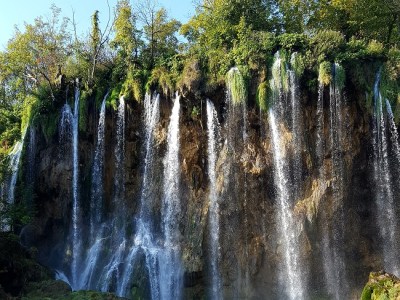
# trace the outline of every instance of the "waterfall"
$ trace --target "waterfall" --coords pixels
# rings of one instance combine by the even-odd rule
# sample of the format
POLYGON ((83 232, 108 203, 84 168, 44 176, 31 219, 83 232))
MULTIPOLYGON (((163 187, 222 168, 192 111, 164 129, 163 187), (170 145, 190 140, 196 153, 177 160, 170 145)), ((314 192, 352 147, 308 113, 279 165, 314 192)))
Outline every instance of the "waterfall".
MULTIPOLYGON (((15 193, 16 185, 18 177, 19 169, 19 164, 24 142, 25 130, 20 141, 16 142, 12 150, 9 154, 9 168, 10 174, 7 181, 2 183, 1 192, 1 196, 6 198, 7 205, 11 205, 15 203, 15 193)), ((10 220, 6 219, 2 219, 0 222, 0 231, 7 231, 11 230, 10 220)), ((4 204, 0 203, 0 213, 4 209, 3 205, 4 204)))
POLYGON ((92 172, 92 184, 91 188, 90 209, 90 238, 92 243, 95 236, 95 231, 98 230, 98 225, 102 222, 103 194, 104 160, 105 144, 105 103, 109 93, 107 93, 104 98, 102 102, 100 110, 99 121, 97 129, 97 139, 93 165, 92 172))
POLYGON ((157 276, 158 266, 157 257, 159 249, 154 240, 154 228, 151 211, 153 202, 152 187, 156 184, 153 180, 155 170, 154 167, 154 131, 159 121, 159 106, 160 100, 158 95, 151 97, 150 94, 146 94, 144 103, 145 147, 145 155, 142 188, 140 200, 140 210, 138 219, 136 223, 136 232, 133 244, 125 261, 125 267, 121 282, 118 286, 117 291, 117 295, 124 296, 126 295, 131 276, 139 250, 143 251, 145 255, 146 266, 149 273, 149 277, 151 293, 151 299, 159 299, 159 285, 157 276))
POLYGON ((15 200, 15 189, 17 181, 18 174, 19 168, 19 164, 23 147, 23 145, 24 135, 21 140, 16 143, 13 148, 9 155, 9 165, 11 173, 9 187, 8 185, 7 202, 9 204, 13 204, 15 200))
MULTIPOLYGON (((340 79, 341 66, 335 63, 332 69, 332 80, 329 90, 329 144, 331 151, 331 157, 332 161, 330 174, 331 176, 332 200, 324 210, 323 215, 324 220, 322 224, 322 251, 325 282, 328 293, 335 299, 343 299, 347 293, 346 269, 343 250, 344 236, 344 213, 343 208, 344 186, 344 164, 342 154, 342 146, 344 138, 344 127, 342 119, 342 108, 343 104, 342 93, 343 84, 340 79)), ((318 129, 317 136, 317 156, 320 167, 320 175, 325 182, 327 179, 323 162, 324 149, 322 140, 323 136, 323 132, 318 129)), ((320 89, 320 97, 322 97, 323 90, 320 89)), ((317 103, 318 106, 323 107, 323 104, 317 103)), ((323 87, 321 82, 320 87, 323 87)), ((323 121, 321 126, 323 127, 323 121)))
POLYGON ((208 158, 209 193, 209 200, 210 202, 209 207, 210 241, 211 287, 210 299, 222 299, 221 290, 221 282, 218 264, 220 256, 219 247, 219 236, 220 232, 219 225, 219 207, 217 189, 217 180, 216 167, 218 151, 218 142, 220 130, 220 126, 218 120, 217 113, 212 102, 207 99, 207 116, 208 144, 207 152, 208 158))
POLYGON ((124 172, 125 162, 125 103, 124 96, 119 97, 119 103, 117 113, 116 127, 117 125, 116 134, 116 143, 114 155, 115 155, 115 172, 114 189, 115 187, 114 196, 114 205, 118 205, 118 211, 124 213, 124 209, 120 206, 123 203, 125 190, 124 186, 125 182, 125 176, 124 172))
MULTIPOLYGON (((291 101, 292 134, 293 161, 292 165, 293 179, 293 186, 294 198, 296 201, 299 197, 303 178, 302 173, 302 155, 303 143, 302 139, 303 135, 303 125, 301 113, 301 106, 300 99, 299 84, 298 79, 294 70, 288 70, 289 80, 290 97, 291 101)), ((291 56, 291 65, 294 66, 295 64, 297 53, 293 53, 291 56)))
POLYGON ((317 123, 316 138, 316 152, 317 162, 319 169, 319 175, 321 179, 326 180, 325 176, 324 165, 325 146, 324 139, 324 100, 323 96, 324 90, 324 85, 320 82, 318 89, 317 111, 316 112, 317 123))
POLYGON ((79 276, 78 272, 78 268, 80 263, 82 250, 81 248, 82 238, 80 235, 80 213, 79 192, 78 188, 79 172, 78 140, 79 120, 79 108, 80 92, 78 87, 75 87, 74 112, 72 120, 72 146, 73 168, 73 179, 72 183, 73 193, 73 200, 72 223, 73 227, 72 236, 72 252, 73 254, 71 267, 72 279, 72 288, 76 287, 78 284, 77 280, 79 276))
POLYGON ((110 217, 108 226, 111 231, 108 243, 114 248, 113 252, 109 254, 105 261, 108 262, 104 267, 97 285, 101 291, 109 291, 110 287, 116 282, 121 282, 122 278, 122 264, 125 252, 127 249, 128 242, 126 236, 126 218, 127 218, 125 206, 125 103, 124 96, 119 97, 119 103, 117 111, 116 128, 116 144, 114 150, 115 165, 114 176, 114 192, 112 200, 113 204, 113 211, 110 217))
POLYGON ((275 57, 272 71, 273 77, 271 80, 271 84, 274 102, 268 113, 268 120, 271 134, 274 168, 274 176, 278 209, 277 214, 277 223, 278 224, 277 232, 282 244, 284 265, 281 274, 281 282, 287 283, 285 287, 288 299, 305 299, 305 287, 304 287, 307 274, 305 267, 301 264, 300 255, 299 233, 301 228, 294 218, 292 210, 292 200, 290 196, 294 194, 288 189, 290 186, 289 167, 286 158, 285 140, 280 131, 280 124, 284 119, 284 110, 283 101, 285 100, 284 87, 288 84, 282 76, 282 63, 278 52, 275 57))
POLYGON ((180 147, 179 128, 180 100, 180 96, 177 96, 174 101, 172 112, 170 119, 170 123, 168 127, 167 150, 164 162, 164 194, 162 206, 162 219, 164 238, 165 238, 163 251, 160 254, 159 262, 160 272, 160 291, 161 299, 181 299, 182 297, 183 272, 181 262, 180 236, 179 225, 179 216, 181 212, 180 207, 180 170, 179 151, 180 147))
MULTIPOLYGON (((247 242, 248 236, 247 201, 246 197, 247 185, 247 175, 245 171, 241 178, 242 165, 246 159, 247 121, 247 93, 245 80, 237 67, 232 67, 227 74, 226 105, 226 118, 224 127, 225 137, 225 144, 222 150, 222 157, 225 157, 223 169, 223 189, 220 199, 219 205, 221 214, 220 223, 220 231, 225 233, 219 236, 219 243, 221 248, 231 250, 231 244, 236 242, 239 239, 244 241, 244 250, 239 252, 224 253, 225 256, 231 256, 229 264, 232 273, 236 275, 233 293, 231 297, 236 298, 242 298, 249 297, 252 290, 249 276, 248 263, 249 259, 247 242), (242 216, 238 213, 239 209, 243 212, 242 216)), ((221 287, 223 288, 225 283, 221 281, 221 287)), ((220 262, 225 264, 224 259, 220 262)))
POLYGON ((30 125, 29 130, 29 142, 27 152, 28 165, 27 166, 27 176, 26 174, 27 186, 30 191, 28 198, 28 204, 31 208, 32 204, 32 201, 35 177, 36 151, 36 131, 34 127, 30 125))
POLYGON ((86 253, 85 259, 82 263, 81 271, 78 276, 79 276, 77 289, 93 288, 96 287, 94 278, 96 278, 96 274, 94 273, 98 263, 98 259, 104 245, 104 239, 103 235, 104 231, 104 224, 102 224, 103 204, 103 180, 104 174, 105 130, 105 104, 108 94, 107 92, 103 100, 100 108, 99 121, 97 129, 97 138, 92 171, 92 181, 90 201, 90 209, 89 224, 90 228, 88 240, 89 240, 89 249, 86 253))
MULTIPOLYGON (((383 266, 385 271, 400 275, 399 270, 399 259, 397 255, 398 244, 396 240, 396 235, 398 228, 397 218, 396 213, 393 180, 389 162, 390 156, 386 134, 389 120, 389 129, 392 134, 392 138, 395 139, 396 132, 392 127, 393 116, 391 113, 390 103, 386 102, 388 113, 388 119, 385 118, 383 108, 384 103, 379 89, 380 81, 380 70, 376 76, 374 88, 374 112, 373 135, 373 147, 374 153, 373 158, 375 189, 375 194, 377 209, 377 219, 382 241, 383 261, 383 266)), ((396 140, 394 144, 395 154, 396 154, 397 142, 396 140)))

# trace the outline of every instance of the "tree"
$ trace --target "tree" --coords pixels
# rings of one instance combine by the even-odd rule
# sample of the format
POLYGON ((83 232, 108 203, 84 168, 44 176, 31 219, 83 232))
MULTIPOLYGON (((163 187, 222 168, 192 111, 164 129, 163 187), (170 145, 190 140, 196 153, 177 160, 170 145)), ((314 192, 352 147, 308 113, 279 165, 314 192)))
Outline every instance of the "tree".
POLYGON ((25 31, 22 32, 17 29, 15 35, 9 42, 6 50, 4 54, 6 64, 0 66, 5 75, 7 84, 16 83, 23 79, 23 83, 19 85, 24 94, 43 84, 47 84, 50 90, 51 96, 54 101, 54 78, 60 68, 65 62, 70 52, 71 38, 68 32, 68 19, 64 18, 60 21, 60 9, 53 5, 51 8, 52 14, 51 18, 45 21, 42 17, 36 18, 33 25, 25 24, 25 31))
POLYGON ((120 0, 117 4, 116 13, 116 17, 114 25, 115 36, 111 44, 113 48, 117 49, 120 61, 126 61, 128 69, 131 69, 137 61, 139 51, 139 47, 141 44, 139 33, 135 26, 136 20, 135 16, 132 13, 132 9, 130 5, 128 0, 120 0))

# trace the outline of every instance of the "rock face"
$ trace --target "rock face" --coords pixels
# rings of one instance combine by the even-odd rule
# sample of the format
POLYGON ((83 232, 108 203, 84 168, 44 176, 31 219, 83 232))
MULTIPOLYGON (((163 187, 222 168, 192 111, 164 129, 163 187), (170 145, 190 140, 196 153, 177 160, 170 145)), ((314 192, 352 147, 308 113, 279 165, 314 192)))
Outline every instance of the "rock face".
MULTIPOLYGON (((382 266, 373 197, 370 116, 364 106, 363 91, 354 90, 346 96, 346 102, 339 113, 346 117, 345 124, 347 138, 341 140, 341 156, 345 175, 342 199, 335 199, 333 187, 336 178, 328 175, 324 180, 320 178, 315 150, 317 126, 316 105, 318 94, 302 92, 300 97, 304 144, 300 150, 302 173, 298 198, 293 205, 293 213, 299 226, 300 260, 307 270, 305 280, 309 297, 334 298, 326 287, 323 264, 324 250, 322 243, 325 228, 331 231, 336 221, 343 222, 343 239, 341 245, 337 245, 343 253, 347 282, 346 295, 350 298, 360 292, 369 272, 382 266)), ((220 249, 219 266, 225 298, 269 299, 286 299, 282 292, 286 280, 280 277, 282 265, 282 240, 277 234, 278 223, 276 217, 277 204, 270 128, 267 120, 268 116, 254 107, 248 107, 246 122, 246 143, 241 143, 239 133, 233 134, 234 151, 227 149, 226 140, 232 129, 227 124, 225 96, 223 90, 218 90, 209 97, 215 104, 223 129, 217 165, 220 208, 220 249)), ((206 297, 209 285, 210 251, 210 230, 208 222, 209 190, 207 163, 207 128, 205 97, 200 100, 188 92, 182 99, 180 156, 182 177, 180 187, 181 215, 175 220, 179 223, 184 271, 185 299, 206 297)), ((55 269, 66 269, 71 260, 69 233, 71 226, 72 193, 71 188, 72 175, 71 156, 60 148, 57 135, 48 143, 39 132, 36 156, 35 207, 37 212, 33 222, 21 230, 21 240, 25 246, 38 248, 38 261, 55 269)), ((128 103, 126 116, 125 155, 125 200, 126 213, 133 221, 138 212, 142 180, 144 131, 142 127, 143 109, 139 103, 128 103)), ((97 110, 89 110, 87 131, 80 134, 79 146, 80 188, 83 215, 87 214, 89 207, 91 172, 96 133, 97 110)), ((104 186, 105 194, 105 217, 112 209, 113 182, 115 171, 114 151, 115 139, 115 112, 108 108, 106 115, 106 153, 104 186)), ((156 132, 155 164, 159 170, 153 179, 162 187, 163 158, 166 150, 166 132, 172 105, 169 99, 163 98, 161 102, 160 120, 156 132)), ((292 135, 288 120, 278 123, 282 137, 282 151, 289 164, 293 163, 295 150, 291 145, 292 135)), ((333 168, 332 147, 326 147, 323 154, 323 166, 327 169, 333 168)), ((160 204, 155 204, 154 223, 160 226, 160 204)), ((161 199, 161 188, 155 187, 154 198, 161 199)), ((326 127, 322 137, 329 141, 329 133, 326 127)), ((329 112, 325 111, 325 118, 329 119, 329 112)), ((241 121, 237 118, 231 125, 241 121)))

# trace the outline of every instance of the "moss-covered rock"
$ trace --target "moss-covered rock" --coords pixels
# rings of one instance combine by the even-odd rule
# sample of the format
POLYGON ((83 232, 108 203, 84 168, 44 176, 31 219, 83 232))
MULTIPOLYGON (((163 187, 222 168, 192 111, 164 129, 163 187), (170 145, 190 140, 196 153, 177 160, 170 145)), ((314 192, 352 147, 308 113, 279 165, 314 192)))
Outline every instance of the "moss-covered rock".
POLYGON ((362 292, 361 296, 361 300, 381 300, 400 299, 400 279, 393 275, 381 271, 379 272, 371 272, 369 276, 369 280, 365 286, 362 292))

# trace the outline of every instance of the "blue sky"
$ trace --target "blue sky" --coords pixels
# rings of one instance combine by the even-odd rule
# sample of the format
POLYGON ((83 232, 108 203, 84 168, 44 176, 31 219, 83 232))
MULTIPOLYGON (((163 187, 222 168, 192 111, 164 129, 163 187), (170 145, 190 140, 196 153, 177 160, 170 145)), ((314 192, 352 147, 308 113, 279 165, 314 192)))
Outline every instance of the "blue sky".
MULTIPOLYGON (((0 49, 4 49, 8 41, 12 36, 14 32, 14 25, 17 25, 22 30, 24 22, 33 23, 34 19, 39 16, 45 17, 50 15, 50 7, 52 3, 62 9, 62 15, 72 19, 72 10, 75 10, 75 17, 77 24, 78 31, 85 34, 90 28, 90 17, 96 9, 100 11, 100 21, 103 26, 107 23, 108 13, 108 9, 106 0, 17 0, 8 0, 6 1, 1 1, 0 18, 0 49)), ((194 0, 158 0, 159 5, 166 8, 170 17, 175 18, 184 23, 194 14, 195 8, 194 0)), ((117 0, 108 0, 112 9, 116 6, 117 0)), ((131 0, 132 5, 141 0, 131 0)))

